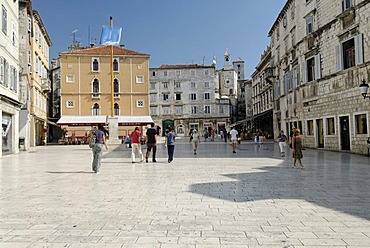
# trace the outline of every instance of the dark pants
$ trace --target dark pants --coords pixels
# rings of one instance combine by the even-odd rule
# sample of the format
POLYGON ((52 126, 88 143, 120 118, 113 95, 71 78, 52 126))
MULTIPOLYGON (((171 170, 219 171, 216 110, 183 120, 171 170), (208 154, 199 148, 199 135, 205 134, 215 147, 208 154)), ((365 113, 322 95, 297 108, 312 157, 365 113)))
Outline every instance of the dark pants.
POLYGON ((151 150, 153 147, 153 151, 152 160, 155 161, 156 159, 156 151, 157 149, 156 144, 149 144, 148 142, 147 146, 146 159, 148 159, 150 155, 151 150))
POLYGON ((168 152, 168 160, 171 161, 173 160, 174 151, 175 147, 175 145, 169 145, 167 146, 168 152))

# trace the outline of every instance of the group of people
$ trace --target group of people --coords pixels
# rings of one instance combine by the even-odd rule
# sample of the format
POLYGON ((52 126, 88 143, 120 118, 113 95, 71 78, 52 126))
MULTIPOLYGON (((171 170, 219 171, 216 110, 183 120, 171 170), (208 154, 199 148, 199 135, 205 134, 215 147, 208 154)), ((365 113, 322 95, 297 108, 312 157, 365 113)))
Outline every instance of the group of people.
MULTIPOLYGON (((156 162, 157 140, 159 136, 158 129, 154 129, 154 123, 152 123, 150 128, 146 132, 146 141, 147 149, 145 159, 141 148, 142 140, 142 134, 139 127, 135 127, 134 131, 131 132, 129 138, 125 137, 125 143, 129 144, 131 148, 131 159, 132 163, 136 163, 136 154, 140 155, 139 156, 140 162, 146 161, 147 164, 149 161, 150 154, 152 151, 152 162, 156 162)), ((101 166, 101 159, 103 151, 103 145, 108 151, 108 147, 106 141, 106 137, 103 125, 99 124, 97 128, 92 132, 91 139, 94 138, 95 139, 95 143, 92 148, 93 156, 92 169, 95 173, 99 173, 99 170, 101 166)), ((168 151, 168 163, 172 163, 175 147, 175 141, 176 137, 175 133, 174 128, 169 127, 166 136, 165 145, 168 151)))
MULTIPOLYGON (((297 168, 296 164, 297 160, 299 164, 301 169, 305 169, 305 168, 302 163, 301 160, 303 157, 303 152, 302 154, 303 147, 303 143, 302 139, 300 135, 300 130, 297 128, 293 127, 291 132, 290 135, 291 140, 289 144, 289 145, 292 150, 293 163, 292 168, 297 168)), ((288 140, 287 136, 285 135, 283 130, 281 130, 277 138, 276 138, 279 144, 281 155, 283 158, 285 155, 285 151, 288 140)))
MULTIPOLYGON (((152 162, 156 162, 157 141, 159 136, 158 129, 154 129, 154 123, 152 123, 150 128, 146 132, 146 141, 147 149, 145 157, 141 149, 141 139, 142 135, 139 127, 135 127, 134 131, 132 131, 130 135, 131 145, 131 159, 132 163, 136 163, 136 154, 139 155, 140 162, 146 161, 147 164, 152 151, 152 162)), ((92 148, 93 155, 92 170, 96 173, 98 173, 101 165, 101 159, 103 151, 103 145, 108 150, 105 131, 103 125, 99 124, 97 130, 96 127, 92 134, 95 139, 95 144, 92 148)), ((292 150, 293 162, 292 168, 297 168, 296 164, 297 160, 301 169, 305 168, 302 164, 301 160, 303 157, 302 148, 303 150, 303 143, 300 134, 300 130, 294 127, 293 128, 290 135, 291 139, 290 146, 292 150)), ((165 136, 165 146, 167 147, 168 157, 168 163, 172 163, 174 155, 176 135, 173 127, 168 127, 165 136)), ((200 137, 198 131, 195 129, 190 132, 190 140, 195 156, 197 153, 198 146, 200 142, 200 137)), ((279 143, 280 152, 282 157, 284 157, 286 146, 288 139, 283 130, 281 130, 277 138, 276 138, 279 143)), ((229 133, 232 146, 232 152, 236 154, 236 147, 238 139, 238 131, 233 127, 229 133)))

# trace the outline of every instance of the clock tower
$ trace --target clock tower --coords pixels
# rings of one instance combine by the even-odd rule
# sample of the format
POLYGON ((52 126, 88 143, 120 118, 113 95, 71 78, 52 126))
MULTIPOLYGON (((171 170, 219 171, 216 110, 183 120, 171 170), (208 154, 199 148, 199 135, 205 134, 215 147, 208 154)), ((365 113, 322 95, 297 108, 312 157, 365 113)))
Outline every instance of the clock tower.
POLYGON ((219 72, 220 93, 221 96, 234 97, 236 96, 237 79, 237 75, 234 69, 231 64, 231 57, 229 52, 227 48, 224 54, 224 68, 222 68, 219 72))

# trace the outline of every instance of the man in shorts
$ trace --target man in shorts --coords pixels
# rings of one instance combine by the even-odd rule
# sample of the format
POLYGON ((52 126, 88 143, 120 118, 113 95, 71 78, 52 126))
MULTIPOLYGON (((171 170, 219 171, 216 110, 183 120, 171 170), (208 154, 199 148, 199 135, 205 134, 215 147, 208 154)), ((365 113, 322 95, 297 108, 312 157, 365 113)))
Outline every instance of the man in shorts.
POLYGON ((234 153, 236 153, 236 146, 238 135, 238 131, 234 129, 236 128, 234 126, 230 132, 231 139, 232 145, 233 154, 234 153))

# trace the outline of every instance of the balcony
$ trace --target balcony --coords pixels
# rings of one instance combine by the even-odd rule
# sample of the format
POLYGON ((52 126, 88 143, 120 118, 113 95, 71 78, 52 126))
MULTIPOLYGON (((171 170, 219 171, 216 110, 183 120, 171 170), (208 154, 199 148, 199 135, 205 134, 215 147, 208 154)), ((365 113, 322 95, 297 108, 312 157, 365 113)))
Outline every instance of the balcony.
POLYGON ((42 79, 41 90, 45 93, 47 93, 51 91, 51 82, 49 78, 42 78, 41 81, 42 79))

